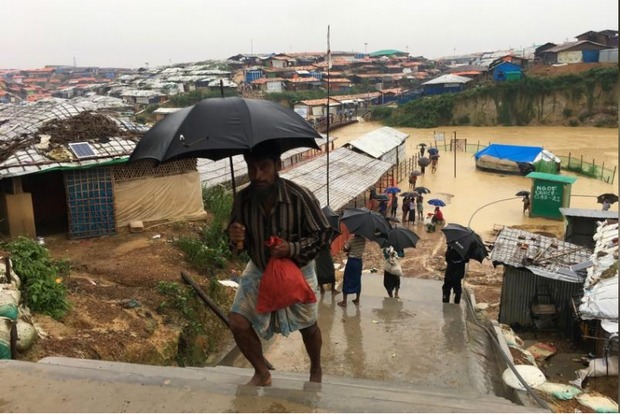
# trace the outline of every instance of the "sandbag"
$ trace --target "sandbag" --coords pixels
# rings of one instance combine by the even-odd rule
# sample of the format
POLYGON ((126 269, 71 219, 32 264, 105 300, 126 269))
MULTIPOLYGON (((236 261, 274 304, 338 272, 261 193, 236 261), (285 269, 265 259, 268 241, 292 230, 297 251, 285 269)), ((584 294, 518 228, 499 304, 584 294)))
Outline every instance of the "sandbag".
POLYGON ((17 329, 17 336, 16 347, 18 351, 25 351, 31 348, 34 343, 38 337, 37 332, 33 325, 21 319, 18 319, 16 327, 17 329))
POLYGON ((18 316, 18 311, 19 291, 11 290, 0 290, 0 317, 8 318, 12 321, 16 321, 18 316))
POLYGON ((12 327, 14 322, 6 318, 0 318, 0 359, 12 359, 11 346, 11 333, 12 327))

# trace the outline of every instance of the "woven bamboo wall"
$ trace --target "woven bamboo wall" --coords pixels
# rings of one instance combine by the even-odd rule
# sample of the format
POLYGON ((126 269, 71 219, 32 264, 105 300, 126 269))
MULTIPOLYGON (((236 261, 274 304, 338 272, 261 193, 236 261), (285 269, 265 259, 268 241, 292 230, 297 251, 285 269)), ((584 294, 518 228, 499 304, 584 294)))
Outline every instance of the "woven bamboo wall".
POLYGON ((175 161, 166 162, 158 165, 155 161, 149 160, 144 160, 118 165, 113 167, 113 175, 114 181, 119 182, 140 179, 144 177, 158 177, 179 174, 197 170, 197 158, 188 158, 175 161))

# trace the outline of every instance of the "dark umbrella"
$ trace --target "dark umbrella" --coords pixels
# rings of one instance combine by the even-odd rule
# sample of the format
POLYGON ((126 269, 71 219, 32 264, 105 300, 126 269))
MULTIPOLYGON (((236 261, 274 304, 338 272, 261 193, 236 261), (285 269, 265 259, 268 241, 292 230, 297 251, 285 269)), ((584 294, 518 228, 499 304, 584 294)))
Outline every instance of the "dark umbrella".
POLYGON ((389 199, 389 197, 387 195, 383 194, 375 194, 370 197, 372 198, 381 201, 388 201, 389 199))
POLYGON ((415 192, 423 194, 431 193, 430 189, 427 188, 422 186, 423 187, 415 187, 414 190, 415 192))
POLYGON ((430 199, 432 200, 428 200, 428 204, 439 207, 443 207, 446 206, 446 203, 443 201, 439 199, 430 199))
POLYGON ((151 159, 161 162, 182 158, 195 157, 217 160, 240 154, 263 141, 276 140, 280 143, 282 152, 299 147, 319 148, 315 140, 322 137, 311 125, 295 112, 271 101, 230 97, 205 99, 192 106, 180 110, 166 117, 151 128, 138 143, 130 157, 130 161, 145 159, 151 159))
POLYGON ((334 211, 331 207, 327 206, 326 206, 322 208, 323 213, 327 219, 330 225, 336 232, 340 233, 340 229, 339 225, 340 215, 334 211))
POLYGON ((396 193, 401 192, 401 189, 395 186, 391 186, 389 187, 388 187, 383 191, 387 194, 392 194, 396 193))
POLYGON ((408 228, 399 226, 392 229, 388 232, 387 237, 382 246, 383 247, 393 246, 395 250, 399 251, 409 247, 415 247, 420 237, 415 233, 408 228))
POLYGON ((522 190, 518 192, 514 195, 517 196, 529 196, 530 194, 530 192, 525 190, 522 190))
POLYGON ((414 170, 412 171, 411 171, 409 175, 412 176, 419 176, 423 174, 418 170, 414 170))
POLYGON ((479 235, 470 228, 458 224, 450 223, 441 229, 446 238, 447 244, 455 249, 463 259, 473 259, 481 262, 488 254, 485 246, 479 235))
POLYGON ((419 194, 416 192, 404 192, 400 194, 400 196, 406 198, 410 198, 417 197, 419 194))
POLYGON ((368 208, 362 207, 363 208, 345 209, 340 221, 346 226, 351 233, 362 236, 370 240, 374 241, 381 236, 385 237, 391 229, 389 222, 379 213, 369 210, 368 208))
POLYGON ((618 202, 619 198, 617 197, 619 196, 612 193, 606 193, 599 195, 597 198, 597 202, 601 204, 603 203, 605 199, 611 204, 618 202))
POLYGON ((425 143, 421 143, 417 145, 420 147, 425 147, 428 145, 425 143))
POLYGON ((430 159, 426 157, 420 157, 418 160, 418 165, 422 166, 424 167, 429 165, 430 163, 430 159))
POLYGON ((427 151, 430 157, 437 155, 438 155, 439 151, 437 148, 433 147, 430 148, 429 147, 427 151))

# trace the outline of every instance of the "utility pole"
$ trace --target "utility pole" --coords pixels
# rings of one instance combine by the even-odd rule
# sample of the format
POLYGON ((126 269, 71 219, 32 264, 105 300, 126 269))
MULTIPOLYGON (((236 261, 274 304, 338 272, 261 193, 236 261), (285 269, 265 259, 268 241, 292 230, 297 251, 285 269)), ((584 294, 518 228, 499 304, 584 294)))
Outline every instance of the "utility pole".
POLYGON ((365 49, 365 55, 367 55, 367 47, 368 43, 366 42, 364 43, 365 49))

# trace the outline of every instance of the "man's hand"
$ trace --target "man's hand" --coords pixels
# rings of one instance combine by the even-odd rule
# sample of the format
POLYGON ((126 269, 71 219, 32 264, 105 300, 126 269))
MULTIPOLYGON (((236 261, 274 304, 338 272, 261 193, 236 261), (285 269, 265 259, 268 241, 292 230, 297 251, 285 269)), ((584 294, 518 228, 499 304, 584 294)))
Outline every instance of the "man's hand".
POLYGON ((284 240, 281 241, 281 242, 275 245, 269 247, 270 249, 270 256, 275 258, 279 258, 288 257, 290 253, 290 247, 288 242, 284 240))
POLYGON ((230 224, 228 228, 228 232, 230 241, 237 246, 241 245, 242 247, 245 239, 245 227, 241 223, 235 222, 230 224))

